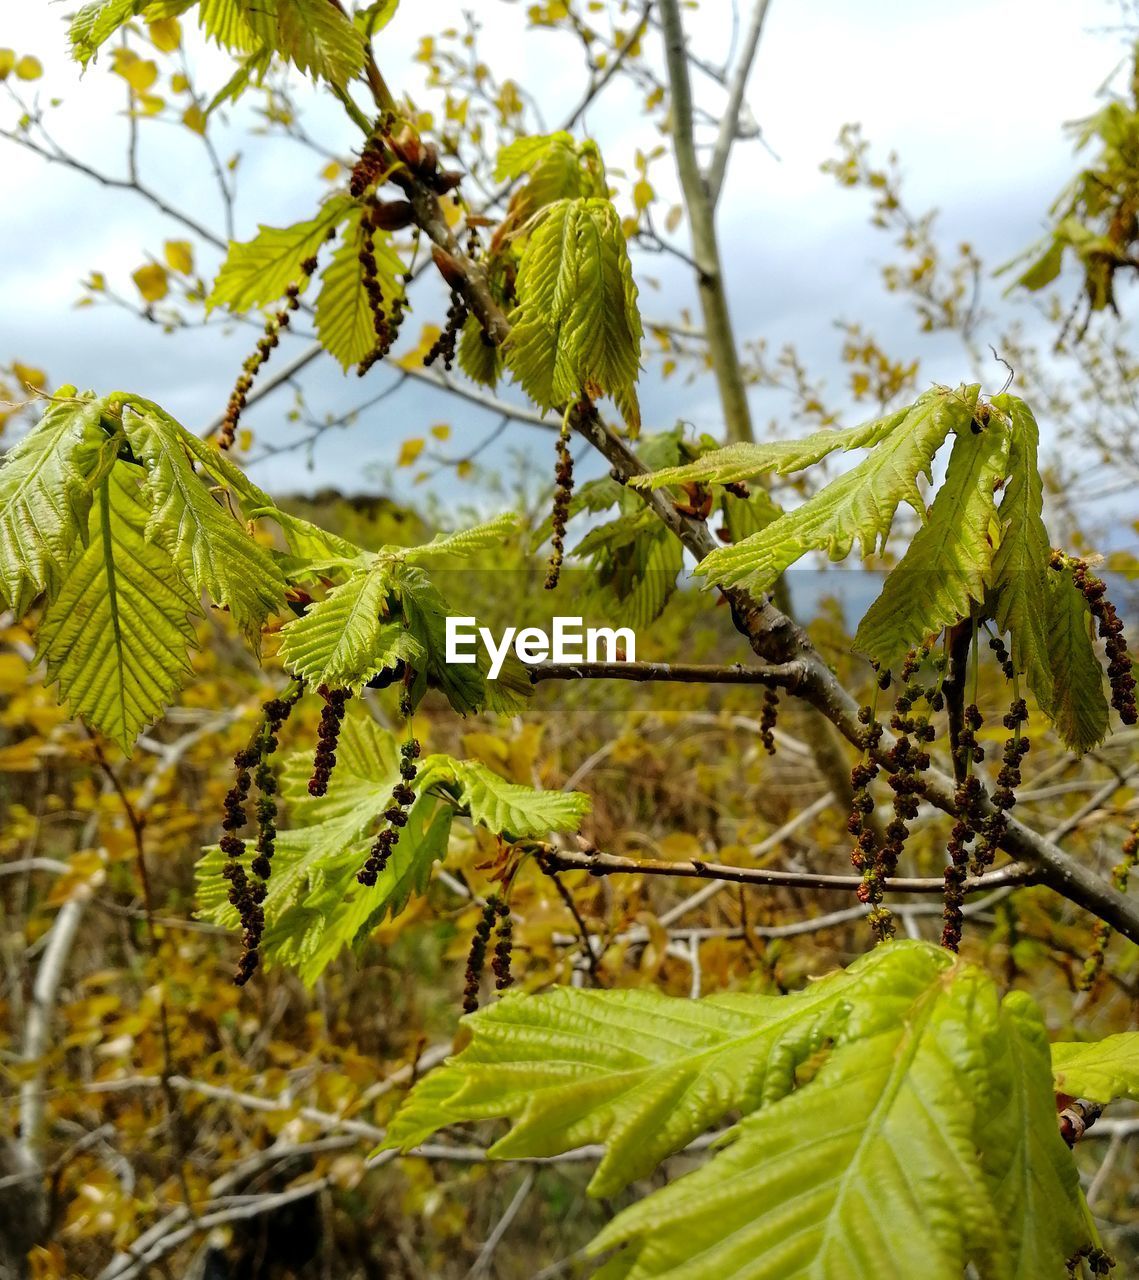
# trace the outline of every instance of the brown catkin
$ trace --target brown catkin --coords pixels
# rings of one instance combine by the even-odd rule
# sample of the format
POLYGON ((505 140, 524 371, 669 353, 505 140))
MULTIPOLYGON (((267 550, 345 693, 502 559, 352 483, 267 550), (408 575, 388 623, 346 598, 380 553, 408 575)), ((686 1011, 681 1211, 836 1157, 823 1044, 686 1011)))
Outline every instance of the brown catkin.
POLYGON ((317 746, 314 754, 313 771, 308 784, 308 792, 315 797, 326 795, 331 774, 336 762, 336 749, 347 703, 352 694, 346 689, 329 689, 322 685, 318 691, 325 702, 318 730, 317 746))
POLYGON ((269 762, 278 745, 278 733, 302 692, 303 685, 299 682, 282 698, 271 699, 263 705, 263 720, 251 744, 235 755, 235 780, 225 800, 220 847, 228 858, 221 873, 230 884, 228 899, 237 912, 242 926, 242 951, 234 978, 236 985, 245 985, 259 964, 259 949, 264 927, 264 904, 276 836, 276 780, 269 762), (248 875, 242 861, 246 843, 236 834, 246 823, 246 803, 251 783, 255 780, 259 791, 257 806, 258 841, 248 875))
POLYGON ((1136 682, 1128 653, 1123 623, 1114 605, 1106 598, 1106 583, 1091 572, 1085 560, 1054 553, 1052 565, 1056 567, 1065 563, 1071 568, 1075 585, 1085 597, 1090 611, 1097 621, 1099 635, 1104 642, 1108 665, 1107 672, 1111 695, 1111 705, 1119 714, 1124 724, 1133 725, 1139 720, 1139 710, 1136 703, 1136 682))
POLYGON ((498 911, 498 899, 496 895, 491 895, 486 902, 472 938, 465 974, 465 982, 463 1002, 463 1012, 467 1014, 475 1012, 478 1008, 478 998, 487 950, 498 911))
POLYGON ((357 875, 357 880, 365 886, 372 887, 386 867, 395 846, 399 840, 401 830, 408 822, 408 811, 415 799, 415 792, 411 784, 416 776, 417 768, 414 762, 421 752, 420 742, 413 737, 401 747, 400 781, 393 789, 388 806, 382 815, 388 824, 378 834, 367 859, 357 875))
MULTIPOLYGON (((306 283, 316 269, 317 260, 315 255, 307 258, 300 264, 300 280, 287 285, 285 304, 266 321, 264 332, 254 351, 245 361, 228 403, 219 433, 218 447, 223 450, 229 450, 234 444, 241 415, 247 402, 248 394, 257 375, 279 342, 280 331, 288 327, 292 312, 298 308, 300 295, 306 283)), ((335 228, 328 234, 335 235, 335 228)))
POLYGON ((760 722, 760 736, 762 744, 767 753, 773 757, 776 753, 776 745, 774 735, 774 730, 777 724, 779 701, 778 691, 774 688, 768 688, 764 691, 760 722))
POLYGON ((557 459, 552 516, 552 549, 548 564, 544 587, 552 591, 558 585, 564 556, 565 536, 573 493, 573 458, 569 446, 569 419, 567 414, 556 443, 557 459))
MULTIPOLYGON (((1092 949, 1082 971, 1079 983, 1079 990, 1090 991, 1099 979, 1104 967, 1108 945, 1113 932, 1112 927, 1102 920, 1097 920, 1094 925, 1092 949)), ((1112 886, 1120 893, 1127 893, 1131 874, 1139 858, 1139 819, 1131 825, 1121 847, 1121 859, 1112 870, 1112 886)))
POLYGON ((432 366, 437 360, 442 359, 445 371, 450 372, 453 366, 457 341, 468 314, 467 303, 458 290, 453 289, 444 328, 424 357, 423 364, 428 367, 432 366))

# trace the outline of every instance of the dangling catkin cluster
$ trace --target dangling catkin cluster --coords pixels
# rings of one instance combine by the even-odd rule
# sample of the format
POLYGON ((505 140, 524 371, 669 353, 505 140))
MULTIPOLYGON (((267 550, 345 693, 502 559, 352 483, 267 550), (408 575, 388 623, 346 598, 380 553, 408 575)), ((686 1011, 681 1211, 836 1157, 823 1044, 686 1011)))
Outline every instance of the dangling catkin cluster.
POLYGON ((493 894, 486 902, 472 938, 465 974, 465 984, 462 1010, 466 1014, 475 1012, 478 1008, 479 991, 487 951, 497 913, 497 898, 493 894))
POLYGON ((384 203, 373 201, 364 214, 363 234, 359 258, 362 270, 362 279, 372 318, 376 342, 372 349, 362 358, 357 367, 358 376, 363 377, 373 365, 385 357, 396 341, 403 321, 405 300, 401 291, 391 300, 390 315, 384 312, 384 295, 378 276, 378 268, 375 253, 375 232, 398 223, 399 218, 411 218, 411 205, 402 201, 384 203))
MULTIPOLYGON (((1112 934, 1112 927, 1100 919, 1094 924, 1092 948, 1081 975, 1078 989, 1089 992, 1096 985, 1104 966, 1107 948, 1112 934)), ((1131 873, 1139 859, 1139 819, 1132 824, 1121 848, 1122 857, 1112 871, 1112 885, 1120 893, 1127 893, 1131 873)))
POLYGON ((250 745, 235 754, 235 780, 225 799, 222 824, 224 833, 219 848, 228 856, 221 875, 230 882, 228 898, 238 913, 243 931, 243 948, 234 979, 237 985, 245 985, 258 966, 260 944, 264 926, 263 907, 275 844, 276 784, 270 761, 277 748, 279 731, 302 693, 303 686, 299 683, 282 698, 268 700, 263 707, 263 721, 250 745), (257 807, 258 835, 257 849, 247 876, 242 860, 246 843, 237 834, 246 824, 246 802, 252 781, 257 783, 259 794, 257 807))
POLYGON ((375 885, 378 877, 384 870, 399 839, 401 829, 408 823, 408 810, 415 798, 415 792, 411 784, 417 773, 417 767, 414 762, 422 750, 418 739, 412 738, 401 747, 400 782, 393 788, 389 805, 384 811, 383 816, 388 825, 380 831, 369 853, 368 859, 357 874, 358 881, 369 888, 375 885))
MULTIPOLYGON (((218 445, 223 451, 231 448, 235 440, 239 422, 255 377, 279 343, 280 330, 288 327, 291 313, 297 309, 301 291, 316 268, 317 258, 311 255, 300 264, 300 281, 289 284, 286 290, 286 300, 283 306, 267 320, 263 336, 259 339, 255 352, 246 359, 229 401, 219 433, 218 445)), ((334 228, 329 235, 336 235, 334 228)))
POLYGON ((445 371, 450 372, 453 366, 457 341, 468 314, 467 303, 458 290, 453 289, 445 323, 442 331, 424 357, 423 362, 425 366, 429 367, 442 357, 445 371))
POLYGON ((963 775, 954 795, 958 818, 952 829, 947 848, 950 861, 944 872, 944 896, 942 945, 955 953, 959 948, 963 923, 964 885, 967 873, 969 857, 968 845, 976 838, 973 815, 983 790, 980 780, 972 771, 974 764, 984 759, 983 749, 977 744, 976 733, 984 721, 976 705, 971 704, 964 709, 962 726, 956 748, 958 771, 963 775))
POLYGON ((773 756, 777 753, 774 735, 778 714, 778 691, 773 688, 768 688, 764 691, 760 722, 760 735, 761 741, 767 753, 773 756))
POLYGON ((879 766, 873 757, 884 731, 882 724, 876 720, 872 706, 863 706, 859 712, 859 720, 865 727, 862 740, 864 756, 851 770, 852 805, 847 824, 848 830, 857 840, 851 855, 852 865, 861 872, 874 867, 878 854, 877 839, 872 825, 868 820, 875 807, 870 788, 879 773, 879 766))
MULTIPOLYGON (((972 869, 975 874, 981 874, 994 863, 996 852, 1008 828, 1008 813, 1016 804, 1015 788, 1021 783, 1021 764, 1030 747, 1030 740, 1022 734, 1021 728, 1028 718, 1027 704, 1023 698, 1015 698, 1003 720, 1003 725, 1011 732, 1005 743, 1002 755, 1002 765, 997 778, 998 786, 992 797, 994 811, 983 818, 979 827, 979 836, 972 856, 972 869)), ((1003 641, 996 636, 989 642, 1004 673, 1015 672, 1003 641)))
POLYGON ((555 473, 555 489, 552 516, 552 550, 547 569, 545 588, 550 591, 558 585, 564 555, 565 535, 573 493, 573 458, 569 446, 569 420, 567 414, 557 441, 557 463, 555 473))
POLYGON ((1139 717, 1139 710, 1136 703, 1136 684, 1127 650, 1123 624, 1114 605, 1105 597, 1106 585, 1103 580, 1091 573, 1086 561, 1054 553, 1053 566, 1066 562, 1072 569, 1075 584, 1084 596, 1091 612, 1097 621, 1099 635, 1104 641, 1109 665, 1107 673, 1111 692, 1111 704, 1118 712, 1124 724, 1134 725, 1139 717))
POLYGON ((504 990, 512 985, 511 962, 512 954, 513 932, 512 920, 509 907, 504 899, 499 898, 496 903, 498 915, 497 937, 492 964, 492 971, 495 977, 496 990, 504 990))
POLYGON ((889 911, 880 905, 884 882, 895 874, 908 834, 907 822, 917 816, 921 786, 920 774, 930 766, 929 752, 914 744, 931 741, 935 733, 929 721, 930 710, 936 709, 941 694, 924 688, 913 680, 927 653, 913 650, 906 656, 902 672, 902 684, 891 720, 891 726, 898 735, 894 745, 886 755, 885 762, 889 771, 888 782, 894 793, 893 805, 894 816, 887 826, 873 866, 865 869, 863 882, 858 891, 859 900, 872 905, 868 918, 877 939, 885 940, 894 936, 893 920, 889 911), (911 715, 914 705, 923 699, 927 707, 917 716, 911 715))
POLYGON ((317 690, 325 702, 318 730, 318 740, 313 763, 313 772, 308 783, 308 792, 315 797, 326 795, 331 774, 336 762, 336 749, 347 703, 352 694, 346 689, 329 689, 323 685, 317 690))

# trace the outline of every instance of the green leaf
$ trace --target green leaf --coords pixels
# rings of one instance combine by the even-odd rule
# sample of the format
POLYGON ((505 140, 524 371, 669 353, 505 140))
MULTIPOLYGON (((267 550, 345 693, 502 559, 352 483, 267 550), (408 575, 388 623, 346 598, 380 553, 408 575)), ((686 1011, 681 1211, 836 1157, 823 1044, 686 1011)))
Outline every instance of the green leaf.
POLYGON ((446 663, 446 618, 452 612, 443 596, 418 567, 402 564, 398 568, 398 592, 405 622, 425 652, 425 658, 417 670, 417 676, 409 691, 413 707, 418 706, 430 684, 441 691, 454 711, 461 715, 472 714, 486 707, 505 713, 517 712, 533 691, 527 671, 511 652, 497 681, 488 681, 489 658, 480 646, 475 664, 446 663))
POLYGON ((54 589, 70 560, 77 541, 85 541, 92 494, 114 462, 118 443, 103 425, 106 402, 88 396, 53 402, 30 432, 6 453, 0 472, 0 591, 18 618, 24 614, 37 593, 54 589))
POLYGON ((281 633, 281 657, 288 669, 314 686, 326 683, 330 688, 346 688, 357 691, 381 670, 394 666, 400 659, 418 663, 423 657, 422 645, 397 621, 391 621, 388 600, 393 584, 390 562, 379 558, 352 575, 346 582, 332 589, 324 599, 309 605, 304 615, 286 624, 281 633))
POLYGON ((754 478, 766 474, 785 475, 814 465, 834 452, 874 447, 890 436, 917 407, 937 394, 936 390, 922 397, 916 405, 844 430, 823 430, 798 440, 773 440, 761 444, 741 442, 707 452, 694 461, 629 478, 633 487, 654 489, 669 485, 693 483, 730 483, 754 478))
POLYGON ((96 55, 100 47, 124 24, 144 8, 148 0, 91 0, 73 15, 69 29, 72 57, 86 67, 96 55))
MULTIPOLYGON (((323 275, 315 310, 317 332, 324 347, 347 369, 361 361, 376 345, 375 324, 364 281, 360 255, 364 239, 361 224, 362 209, 354 209, 348 217, 341 241, 323 275)), ((377 276, 387 312, 396 297, 404 296, 403 272, 404 265, 391 246, 390 232, 375 232, 371 246, 376 262, 377 276)))
POLYGON ((232 242, 207 303, 209 309, 222 305, 237 313, 273 303, 283 297, 289 284, 299 282, 302 261, 317 253, 331 231, 347 219, 355 204, 345 193, 330 196, 315 217, 283 228, 260 225, 257 236, 247 242, 232 242))
POLYGON ((249 86, 253 83, 261 84, 269 70, 272 62, 272 51, 268 46, 258 49, 241 59, 237 69, 227 82, 216 92, 206 108, 205 113, 207 118, 217 109, 227 102, 239 100, 249 86))
POLYGON ((636 303, 637 293, 619 218, 611 203, 602 197, 558 201, 545 210, 525 244, 517 280, 518 304, 511 316, 513 329, 506 356, 510 369, 528 395, 544 410, 570 403, 583 394, 612 396, 631 431, 637 431, 640 423, 635 387, 639 372, 642 328, 636 303))
MULTIPOLYGON (((364 70, 365 44, 362 34, 339 6, 326 0, 277 0, 277 36, 274 48, 300 69, 341 88, 364 70)), ((248 9, 261 8, 264 0, 245 0, 248 9)))
POLYGON ((1031 410, 1019 398, 1006 395, 993 398, 992 407, 1008 417, 1010 439, 1009 482, 1000 506, 1001 535, 993 560, 992 589, 992 614, 999 628, 1011 636, 1010 654, 1016 670, 1027 675, 1028 682, 1045 714, 1053 715, 1053 671, 1049 651, 1048 619, 1049 615, 1048 565, 1052 547, 1042 518, 1043 485, 1038 466, 1039 429, 1031 410))
POLYGON ((926 523, 918 530, 901 561, 888 575, 882 591, 861 621, 854 640, 855 648, 888 669, 929 636, 969 615, 973 604, 983 601, 993 553, 989 534, 997 515, 994 494, 997 483, 1004 479, 1009 452, 1009 434, 995 415, 978 435, 967 429, 956 438, 945 479, 929 511, 926 523))
POLYGON ((258 544, 226 508, 209 491, 190 463, 194 452, 191 433, 152 403, 139 401, 124 412, 124 429, 134 453, 146 466, 146 497, 151 509, 146 528, 146 539, 166 551, 182 576, 199 593, 205 592, 215 603, 228 608, 241 629, 255 638, 267 617, 284 605, 284 578, 269 552, 258 544))
POLYGON ((1139 1032, 1116 1033, 1094 1042, 1063 1042, 1051 1044, 1051 1056, 1055 1091, 1105 1104, 1117 1099, 1139 1100, 1139 1032))
POLYGON ((977 1263, 980 1275, 1012 1280, 1033 1280, 1037 1277, 1062 1276, 1057 1259, 1072 1257, 1088 1240, 1087 1219, 1074 1160, 1058 1133, 1054 1093, 1050 1077, 1049 1047, 1041 1013, 1025 992, 1012 992, 1001 1004, 998 1034, 987 1043, 982 1068, 987 1080, 978 1100, 977 1128, 984 1137, 979 1156, 1000 1228, 992 1256, 977 1263), (1083 1220, 1073 1207, 1084 1210, 1083 1220))
POLYGON ((969 1263, 984 1280, 1063 1280, 1067 1258, 1095 1238, 1081 1200, 1074 1162, 1057 1131, 1043 1022, 1038 1010, 1019 992, 1002 1002, 990 977, 927 943, 904 941, 882 945, 849 967, 788 996, 722 995, 691 1002, 646 990, 560 989, 541 996, 510 995, 464 1021, 470 1037, 462 1051, 416 1086, 388 1129, 385 1146, 409 1150, 440 1127, 508 1117, 514 1124, 489 1150, 496 1159, 548 1157, 594 1141, 606 1147, 589 1191, 610 1197, 715 1124, 742 1115, 724 1147, 701 1168, 619 1213, 589 1248, 591 1253, 620 1248, 600 1275, 635 1280, 779 1280, 786 1276, 875 1280, 890 1276, 958 1280, 969 1263))
POLYGON ((933 458, 950 431, 967 431, 975 410, 978 389, 975 385, 953 391, 939 387, 918 399, 898 425, 885 433, 866 460, 829 484, 801 505, 743 542, 711 552, 696 570, 722 586, 741 585, 757 593, 768 589, 785 569, 812 550, 825 551, 832 560, 843 560, 857 540, 865 557, 885 544, 898 506, 905 501, 925 520, 925 505, 916 479, 929 474, 933 458))
POLYGON ((501 348, 498 344, 487 338, 479 321, 473 315, 467 317, 462 329, 457 348, 457 356, 460 368, 473 381, 493 389, 501 376, 504 364, 501 348))
POLYGON ((89 541, 68 568, 56 598, 45 611, 39 626, 37 658, 46 662, 49 681, 58 680, 61 696, 73 713, 129 751, 138 733, 163 711, 189 672, 188 650, 195 637, 188 618, 198 610, 198 600, 164 553, 144 536, 149 512, 142 501, 134 467, 119 463, 102 482, 90 515, 89 541))
POLYGON ((747 1114, 793 1089, 796 1068, 841 1029, 858 995, 862 1019, 873 1016, 872 995, 883 992, 885 1017, 899 1001, 893 987, 900 984, 903 999, 935 982, 953 961, 933 947, 903 945, 876 950, 850 967, 787 997, 727 994, 692 1002, 645 989, 613 991, 561 988, 536 998, 510 996, 466 1020, 472 1039, 462 1052, 416 1087, 389 1128, 385 1145, 409 1150, 441 1126, 501 1116, 513 1118, 515 1127, 490 1149, 493 1156, 552 1155, 595 1141, 607 1148, 590 1185, 591 1194, 609 1196, 652 1171, 659 1161, 735 1111, 747 1114))
POLYGON ((1052 703, 1046 709, 1063 741, 1071 750, 1080 754, 1097 746, 1106 736, 1109 725, 1109 711, 1104 689, 1104 673, 1091 638, 1091 616, 1085 598, 1074 583, 1071 569, 1066 566, 1048 573, 1048 613, 1047 618, 1048 660, 1055 675, 1052 703))
POLYGON ((450 533, 439 533, 428 543, 404 550, 401 555, 407 563, 417 564, 440 555, 471 557, 481 551, 501 546, 503 542, 518 531, 519 523, 516 515, 507 511, 475 527, 450 533))
POLYGON ((1068 241, 1059 237, 1053 237, 1035 260, 1022 273, 1014 282, 1013 287, 1020 286, 1032 291, 1038 291, 1048 286, 1059 276, 1061 270, 1064 250, 1068 247, 1068 241))
POLYGON ((534 134, 526 135, 513 140, 498 150, 494 175, 495 182, 516 180, 528 172, 547 154, 552 151, 568 152, 576 156, 573 136, 565 131, 559 131, 548 135, 534 134))
POLYGON ((962 970, 904 991, 898 973, 879 1017, 870 1012, 859 1036, 841 1035, 809 1083, 743 1120, 733 1143, 705 1166, 619 1214, 590 1246, 592 1253, 624 1243, 629 1254, 607 1272, 638 1280, 665 1276, 693 1280, 770 1280, 790 1275, 868 1280, 891 1275, 958 1280, 969 1262, 985 1280, 1063 1280, 1067 1258, 1094 1239, 1083 1212, 1074 1163, 1060 1138, 1048 1100, 1047 1059, 1039 1013, 1019 997, 1000 1011, 993 982, 979 970, 962 970), (997 1082, 985 1077, 995 1066, 997 1082))
POLYGON ((590 798, 585 793, 541 790, 504 779, 480 762, 458 760, 448 756, 429 756, 421 767, 425 785, 454 784, 450 789, 456 804, 465 810, 472 821, 510 839, 548 836, 550 832, 576 831, 591 808, 590 798))

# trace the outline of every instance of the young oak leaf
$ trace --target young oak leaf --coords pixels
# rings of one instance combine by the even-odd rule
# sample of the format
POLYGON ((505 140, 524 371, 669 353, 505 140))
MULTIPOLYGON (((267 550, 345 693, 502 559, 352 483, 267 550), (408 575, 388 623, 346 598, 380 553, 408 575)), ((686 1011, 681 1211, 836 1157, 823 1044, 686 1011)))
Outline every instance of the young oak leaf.
POLYGON ((770 588, 783 571, 811 551, 825 551, 831 560, 845 559, 857 540, 864 556, 873 553, 888 537, 898 506, 905 501, 925 521, 925 504, 917 480, 930 474, 933 458, 950 432, 967 431, 974 415, 979 387, 975 385, 954 390, 939 387, 919 398, 899 422, 881 436, 866 459, 819 490, 801 506, 785 514, 740 543, 713 551, 697 567, 696 572, 723 586, 739 585, 758 593, 770 588))

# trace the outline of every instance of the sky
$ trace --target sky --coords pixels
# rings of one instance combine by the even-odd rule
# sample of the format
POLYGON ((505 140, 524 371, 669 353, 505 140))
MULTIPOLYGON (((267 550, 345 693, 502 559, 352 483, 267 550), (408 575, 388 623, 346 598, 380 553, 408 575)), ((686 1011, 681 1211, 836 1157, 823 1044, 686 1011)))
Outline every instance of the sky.
MULTIPOLYGON (((882 291, 879 270, 892 254, 891 240, 869 227, 866 194, 841 191, 820 169, 845 121, 860 121, 880 160, 891 149, 901 156, 908 200, 918 211, 937 205, 946 245, 971 240, 990 268, 1015 255, 1043 232, 1048 205, 1075 167, 1063 122, 1091 113, 1098 90, 1124 57, 1117 4, 1102 0, 772 0, 747 99, 772 151, 753 141, 736 144, 718 223, 730 301, 738 339, 795 343, 809 368, 825 374, 838 401, 843 383, 835 319, 858 320, 893 353, 922 356, 924 381, 960 382, 971 372, 955 338, 919 338, 907 305, 882 291)), ((131 271, 183 231, 129 192, 108 190, 0 140, 0 356, 46 368, 53 379, 106 390, 128 389, 157 400, 188 426, 201 430, 220 413, 253 338, 253 330, 194 329, 173 338, 115 308, 74 309, 81 279, 94 268, 129 294, 131 271)), ((417 386, 402 390, 364 415, 354 429, 324 436, 309 465, 298 451, 260 462, 253 473, 261 484, 277 491, 321 488, 380 492, 402 441, 444 421, 453 427, 452 453, 464 452, 491 431, 498 418, 417 386)), ((98 66, 81 79, 67 57, 64 17, 73 5, 34 1, 0 6, 0 45, 39 57, 47 69, 38 91, 64 100, 51 117, 59 141, 99 172, 123 174, 122 83, 98 66)), ((561 34, 524 31, 525 5, 486 0, 476 8, 485 29, 485 55, 537 96, 552 123, 580 96, 585 72, 561 34)), ((287 142, 235 136, 243 152, 236 233, 246 239, 260 221, 281 225, 308 215, 325 190, 317 157, 287 142)), ((142 129, 141 168, 151 186, 213 228, 221 228, 219 205, 199 150, 186 132, 153 122, 142 129)), ((460 20, 461 4, 406 2, 379 40, 379 57, 389 81, 427 99, 414 51, 422 34, 460 20)), ((619 84, 583 121, 613 167, 630 166, 634 152, 661 142, 632 89, 619 84)), ((715 434, 723 424, 710 378, 688 386, 647 376, 641 390, 646 423, 664 428, 681 418, 715 434)), ((677 260, 641 254, 634 260, 646 318, 667 319, 697 305, 690 274, 677 260)), ((303 377, 306 400, 322 412, 344 410, 382 389, 391 375, 381 368, 363 385, 324 359, 303 377)), ((706 0, 686 18, 697 53, 720 62, 731 38, 730 0, 706 0)), ((316 98, 308 118, 312 133, 341 154, 357 142, 336 102, 316 98)), ((259 439, 285 443, 297 435, 287 391, 248 415, 259 439)), ((525 426, 513 426, 483 458, 503 470, 512 451, 544 460, 552 445, 525 426)), ((218 87, 228 75, 223 54, 202 52, 200 83, 218 87)), ((416 300, 418 320, 441 319, 441 293, 433 282, 416 300)), ((752 409, 759 424, 781 417, 779 397, 757 390, 752 409)), ((722 91, 697 76, 697 96, 715 113, 723 101, 722 91)), ((652 169, 659 192, 676 192, 668 159, 652 169)), ((196 244, 198 266, 212 272, 218 253, 196 244)), ((17 112, 0 93, 0 124, 9 125, 17 112)), ((651 57, 661 57, 658 31, 647 36, 651 57)), ((1004 374, 996 365, 988 372, 995 391, 1004 374)), ((1001 285, 988 282, 987 298, 997 302, 1001 285)))

